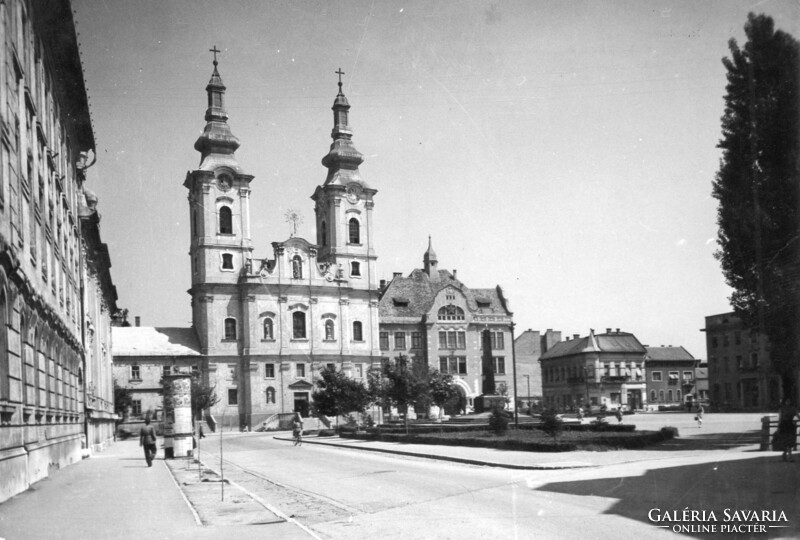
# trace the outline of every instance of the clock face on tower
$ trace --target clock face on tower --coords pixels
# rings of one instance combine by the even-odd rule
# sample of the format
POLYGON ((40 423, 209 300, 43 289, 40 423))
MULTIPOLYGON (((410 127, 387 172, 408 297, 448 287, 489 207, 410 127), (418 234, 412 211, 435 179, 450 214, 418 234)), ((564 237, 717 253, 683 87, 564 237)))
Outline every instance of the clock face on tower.
POLYGON ((362 189, 360 185, 356 183, 352 183, 347 185, 346 190, 346 197, 348 201, 352 204, 357 203, 360 197, 362 189))
POLYGON ((231 180, 229 176, 225 175, 220 175, 217 181, 218 186, 221 191, 229 191, 231 184, 231 180))

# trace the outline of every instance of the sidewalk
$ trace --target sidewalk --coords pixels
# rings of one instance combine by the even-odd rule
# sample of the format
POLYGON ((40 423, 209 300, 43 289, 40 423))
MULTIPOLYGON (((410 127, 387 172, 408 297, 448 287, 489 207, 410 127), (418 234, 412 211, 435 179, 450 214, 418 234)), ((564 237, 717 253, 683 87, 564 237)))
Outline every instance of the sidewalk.
POLYGON ((0 540, 81 539, 217 539, 223 536, 240 539, 262 539, 267 535, 292 539, 309 538, 308 534, 291 523, 276 523, 260 526, 227 526, 223 528, 200 525, 163 460, 163 449, 159 448, 159 458, 148 469, 137 440, 117 441, 107 451, 56 472, 27 491, 0 504, 0 540))

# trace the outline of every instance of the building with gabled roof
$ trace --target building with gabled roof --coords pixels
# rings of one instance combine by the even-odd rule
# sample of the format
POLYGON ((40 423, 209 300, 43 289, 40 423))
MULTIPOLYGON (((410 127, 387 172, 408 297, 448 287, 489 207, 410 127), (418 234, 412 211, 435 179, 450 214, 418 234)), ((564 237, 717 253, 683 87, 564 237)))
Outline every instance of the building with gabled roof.
MULTIPOLYGON (((440 270, 430 237, 428 247, 423 256, 423 268, 414 269, 407 277, 397 272, 389 283, 382 282, 379 304, 379 341, 383 360, 408 360, 413 363, 425 363, 431 368, 453 376, 461 397, 445 407, 447 414, 457 414, 474 408, 474 399, 480 395, 507 392, 510 397, 513 393, 513 315, 501 287, 471 289, 458 279, 456 271, 440 270), (489 332, 490 355, 483 355, 482 334, 485 330, 489 332), (484 387, 493 379, 485 376, 491 371, 494 381, 492 388, 484 387)), ((416 411, 424 414, 429 411, 416 411)))
POLYGON ((585 338, 577 334, 555 344, 540 357, 544 405, 564 410, 585 406, 604 406, 611 410, 621 406, 628 409, 642 409, 645 403, 644 357, 647 350, 633 334, 608 328, 605 334, 595 334, 593 328, 585 338))

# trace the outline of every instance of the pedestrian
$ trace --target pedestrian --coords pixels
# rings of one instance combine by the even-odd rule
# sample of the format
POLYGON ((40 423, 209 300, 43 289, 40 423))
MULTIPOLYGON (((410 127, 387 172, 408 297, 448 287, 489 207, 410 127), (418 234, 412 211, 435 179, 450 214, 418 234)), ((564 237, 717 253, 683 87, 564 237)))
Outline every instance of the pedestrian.
POLYGON ((702 404, 698 403, 697 406, 695 419, 698 423, 698 427, 702 427, 704 410, 702 404))
POLYGON ((618 421, 618 423, 621 423, 622 421, 622 417, 621 406, 619 407, 617 407, 615 414, 616 417, 618 421))
POLYGON ((201 422, 199 425, 199 437, 200 439, 205 438, 203 427, 201 422))
POLYGON ((292 429, 294 444, 299 446, 302 442, 303 424, 302 418, 299 412, 296 412, 292 422, 292 429))
POLYGON ((581 424, 584 417, 584 412, 582 407, 579 407, 578 409, 577 416, 578 419, 581 424))
POLYGON ((145 426, 142 427, 140 431, 140 447, 143 447, 145 457, 148 467, 152 467, 152 462, 155 457, 157 450, 157 437, 154 428, 150 424, 150 417, 145 417, 145 426))
POLYGON ((792 452, 797 443, 797 426, 795 422, 796 417, 800 420, 800 415, 789 397, 784 400, 779 412, 778 427, 773 439, 773 450, 782 450, 782 458, 784 461, 793 462, 792 452))

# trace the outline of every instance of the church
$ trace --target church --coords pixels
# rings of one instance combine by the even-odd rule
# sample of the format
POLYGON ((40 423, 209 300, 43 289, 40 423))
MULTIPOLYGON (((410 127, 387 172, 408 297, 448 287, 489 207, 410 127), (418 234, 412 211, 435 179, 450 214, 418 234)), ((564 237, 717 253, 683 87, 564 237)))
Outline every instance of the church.
POLYGON ((200 154, 200 165, 187 173, 183 184, 188 192, 190 247, 192 328, 161 328, 123 327, 114 329, 115 380, 134 394, 133 414, 161 408, 157 385, 162 375, 178 370, 199 372, 207 384, 213 385, 220 400, 210 411, 217 421, 227 426, 256 426, 296 410, 308 418, 314 379, 324 367, 333 367, 365 382, 369 368, 380 363, 378 308, 379 295, 372 218, 376 191, 363 179, 359 167, 365 158, 354 146, 348 117, 350 106, 342 90, 341 73, 333 106, 332 143, 321 164, 328 170, 324 181, 313 190, 316 236, 312 241, 294 236, 271 243, 271 253, 257 253, 264 245, 253 241, 250 231, 250 199, 259 192, 257 183, 237 161, 235 153, 240 144, 230 129, 224 100, 226 88, 218 70, 215 48, 212 75, 206 89, 208 100, 204 130, 193 146, 200 154))

